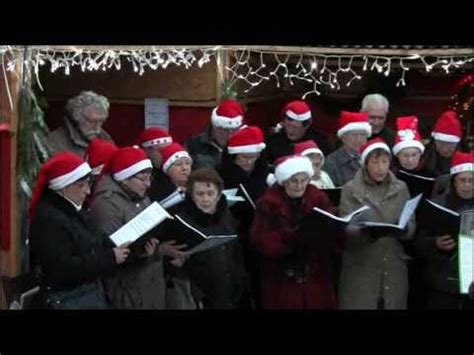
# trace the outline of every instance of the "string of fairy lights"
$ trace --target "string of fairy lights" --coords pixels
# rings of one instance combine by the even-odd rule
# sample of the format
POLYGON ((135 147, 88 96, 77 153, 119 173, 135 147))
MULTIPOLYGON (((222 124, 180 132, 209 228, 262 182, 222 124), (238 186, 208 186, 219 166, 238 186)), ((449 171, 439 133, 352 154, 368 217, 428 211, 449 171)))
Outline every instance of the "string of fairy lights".
POLYGON ((416 63, 421 63, 425 71, 442 70, 448 75, 453 69, 472 67, 474 55, 440 56, 413 54, 406 55, 338 54, 312 53, 304 52, 305 48, 295 47, 294 51, 283 53, 244 47, 213 46, 196 48, 166 48, 154 47, 150 49, 116 49, 112 47, 101 49, 93 49, 69 47, 64 48, 0 46, 0 53, 4 71, 14 72, 19 64, 22 64, 22 69, 30 74, 42 89, 39 74, 44 66, 54 73, 62 70, 66 75, 70 75, 72 69, 78 67, 82 72, 94 71, 120 70, 127 61, 137 75, 143 75, 149 70, 165 70, 172 66, 182 67, 188 69, 196 65, 201 68, 215 59, 218 64, 220 59, 217 55, 219 51, 229 52, 229 64, 224 66, 230 87, 236 87, 239 80, 243 85, 239 85, 243 93, 247 93, 263 83, 273 81, 278 89, 286 81, 291 87, 298 81, 304 81, 311 88, 302 94, 303 99, 312 94, 321 95, 320 89, 326 87, 332 90, 341 90, 342 86, 349 87, 355 81, 361 79, 367 71, 373 71, 383 76, 398 75, 397 87, 406 85, 406 75, 416 63), (29 56, 14 55, 28 50, 29 56))

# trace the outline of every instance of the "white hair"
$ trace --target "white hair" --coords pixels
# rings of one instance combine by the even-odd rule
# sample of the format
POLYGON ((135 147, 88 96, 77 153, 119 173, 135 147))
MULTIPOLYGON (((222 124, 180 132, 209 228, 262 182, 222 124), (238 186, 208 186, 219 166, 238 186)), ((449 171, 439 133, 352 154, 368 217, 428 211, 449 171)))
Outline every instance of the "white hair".
POLYGON ((83 112, 90 108, 93 108, 100 112, 104 116, 102 117, 108 118, 110 105, 108 100, 105 96, 99 95, 92 91, 82 91, 80 94, 68 100, 66 108, 70 116, 73 120, 77 122, 83 119, 83 112))
POLYGON ((378 103, 382 105, 385 112, 387 114, 389 110, 389 102, 387 98, 380 94, 376 93, 374 94, 369 94, 364 97, 362 101, 361 112, 365 112, 367 111, 367 107, 372 103, 378 103))

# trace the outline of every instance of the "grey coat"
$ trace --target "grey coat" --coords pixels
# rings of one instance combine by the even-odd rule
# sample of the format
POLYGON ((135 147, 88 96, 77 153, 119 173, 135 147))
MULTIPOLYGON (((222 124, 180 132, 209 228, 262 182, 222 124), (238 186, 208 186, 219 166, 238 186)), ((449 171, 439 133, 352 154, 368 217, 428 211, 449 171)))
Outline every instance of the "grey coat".
MULTIPOLYGON (((385 303, 385 309, 402 309, 406 308, 408 289, 408 279, 406 262, 410 257, 404 252, 401 241, 412 238, 415 228, 415 220, 413 216, 409 223, 407 233, 400 236, 384 236, 374 240, 366 231, 356 235, 347 237, 343 258, 339 292, 340 309, 376 309, 379 298, 383 298, 385 303)), ((399 180, 390 172, 386 180, 379 185, 373 182, 367 175, 365 169, 361 168, 352 180, 343 187, 341 197, 340 211, 341 215, 347 214, 366 204, 372 208, 354 217, 353 221, 371 221, 391 223, 397 223, 404 204, 409 198, 409 192, 405 183, 399 180)))
MULTIPOLYGON (((64 124, 49 134, 47 139, 48 143, 55 153, 63 151, 69 151, 74 153, 78 155, 83 158, 86 151, 89 143, 78 130, 69 120, 69 119, 65 117, 64 124)), ((98 138, 104 139, 113 142, 112 138, 106 131, 102 129, 100 134, 98 138)))
MULTIPOLYGON (((165 286, 162 261, 157 248, 151 257, 127 261, 118 270, 115 276, 104 280, 106 292, 115 308, 122 309, 165 309, 165 286)), ((108 175, 104 175, 98 184, 94 193, 91 205, 92 212, 98 224, 106 234, 110 235, 148 206, 150 202, 148 197, 141 199, 134 199, 115 181, 108 175)))
POLYGON ((353 179, 360 167, 358 157, 353 157, 342 147, 341 147, 329 155, 326 159, 322 170, 326 171, 329 175, 331 179, 336 187, 343 186, 347 182, 353 179))

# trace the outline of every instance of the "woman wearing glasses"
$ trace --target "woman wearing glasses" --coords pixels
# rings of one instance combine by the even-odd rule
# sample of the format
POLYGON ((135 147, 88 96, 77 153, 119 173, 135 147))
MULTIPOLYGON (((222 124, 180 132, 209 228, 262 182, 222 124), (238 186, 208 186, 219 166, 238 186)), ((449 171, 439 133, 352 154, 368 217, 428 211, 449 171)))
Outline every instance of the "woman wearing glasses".
POLYGON ((30 224, 31 261, 32 269, 41 270, 44 300, 48 308, 59 309, 104 309, 108 307, 99 278, 113 274, 117 269, 117 265, 124 263, 130 253, 126 246, 116 247, 105 237, 91 219, 89 213, 83 208, 83 204, 90 191, 90 177, 91 167, 75 154, 68 152, 63 152, 55 155, 42 165, 33 194, 29 210, 30 224))
MULTIPOLYGON (((437 230, 438 224, 434 220, 432 225, 424 225, 420 226, 421 231, 414 241, 421 257, 423 278, 427 291, 425 305, 430 309, 474 309, 473 299, 459 293, 459 265, 456 235, 441 235, 437 230)), ((456 151, 452 156, 450 172, 451 177, 449 189, 443 194, 433 198, 433 202, 457 212, 461 215, 474 211, 474 152, 466 153, 456 151)), ((469 230, 460 230, 460 232, 474 236, 474 229, 469 230)), ((470 295, 474 297, 474 286, 471 285, 470 295)), ((472 223, 466 227, 461 229, 472 229, 472 223)), ((473 220, 467 217, 468 223, 473 220)))
MULTIPOLYGON (((131 147, 117 149, 104 169, 104 175, 98 183, 92 199, 91 209, 96 220, 101 228, 109 236, 150 205, 150 201, 146 194, 150 184, 152 164, 142 149, 131 147)), ((159 241, 153 237, 146 245, 143 254, 130 258, 113 277, 104 280, 107 293, 114 307, 121 309, 165 309, 164 293, 165 291, 162 261, 162 255, 170 252, 168 248, 156 247, 159 241)))

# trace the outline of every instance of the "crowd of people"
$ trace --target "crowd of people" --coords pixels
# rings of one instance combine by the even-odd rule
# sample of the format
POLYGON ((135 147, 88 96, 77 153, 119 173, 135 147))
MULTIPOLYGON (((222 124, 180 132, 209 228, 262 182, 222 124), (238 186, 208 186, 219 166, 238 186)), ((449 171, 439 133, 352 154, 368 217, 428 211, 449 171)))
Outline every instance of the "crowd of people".
MULTIPOLYGON (((313 114, 306 101, 291 101, 284 106, 279 129, 265 135, 259 127, 246 125, 245 112, 238 101, 225 99, 212 112, 209 125, 202 134, 189 138, 182 146, 166 131, 157 127, 145 129, 136 139, 136 146, 117 147, 102 126, 108 117, 108 99, 88 90, 69 100, 64 124, 49 135, 48 140, 55 153, 41 167, 29 207, 31 263, 41 285, 39 307, 54 309, 167 309, 178 310, 217 309, 472 309, 474 290, 472 283, 468 293, 461 293, 459 285, 457 234, 438 234, 434 221, 426 223, 413 214, 401 233, 376 234, 361 225, 362 221, 397 223, 406 201, 418 194, 463 216, 474 211, 474 153, 461 151, 462 127, 454 111, 442 112, 433 128, 429 143, 425 145, 418 130, 418 119, 415 115, 396 118, 396 132, 384 125, 389 112, 389 101, 380 94, 369 94, 362 100, 360 112, 340 111, 337 133, 340 143, 332 153, 326 136, 313 130, 313 114), (149 232, 145 243, 137 249, 128 244, 115 245, 109 237, 155 201, 173 216, 149 232), (317 208, 339 216, 347 215, 366 205, 370 207, 354 217, 345 229, 336 231, 319 226, 308 233, 301 230, 301 222, 317 208), (199 252, 191 250, 210 237, 225 237, 226 241, 199 252), (405 176, 414 176, 434 183, 429 187, 413 184, 405 176), (341 188, 339 199, 329 198, 329 191, 341 188), (238 200, 228 191, 237 191, 238 200)), ((466 234, 474 235, 472 224, 466 234)))

